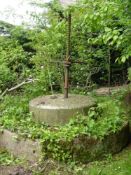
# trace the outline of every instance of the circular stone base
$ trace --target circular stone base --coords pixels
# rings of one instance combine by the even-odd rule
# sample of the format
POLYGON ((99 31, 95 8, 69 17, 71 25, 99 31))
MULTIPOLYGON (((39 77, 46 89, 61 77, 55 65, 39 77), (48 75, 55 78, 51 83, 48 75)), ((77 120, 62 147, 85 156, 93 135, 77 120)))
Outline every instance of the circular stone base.
POLYGON ((74 95, 69 95, 69 98, 67 99, 64 98, 63 95, 57 94, 59 95, 51 95, 47 96, 39 97, 31 101, 29 105, 30 109, 30 113, 31 111, 33 115, 33 120, 37 122, 44 122, 51 126, 58 125, 62 125, 68 123, 70 119, 76 115, 78 113, 82 113, 80 114, 86 115, 90 107, 94 106, 95 104, 95 103, 94 99, 88 96, 74 95))

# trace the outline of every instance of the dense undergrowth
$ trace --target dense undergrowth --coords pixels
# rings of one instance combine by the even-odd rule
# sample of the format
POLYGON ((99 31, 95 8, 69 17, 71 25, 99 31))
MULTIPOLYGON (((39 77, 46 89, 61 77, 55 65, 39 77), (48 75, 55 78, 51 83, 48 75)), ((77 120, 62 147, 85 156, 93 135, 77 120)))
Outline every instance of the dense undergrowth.
MULTIPOLYGON (((108 97, 100 97, 94 96, 97 100, 97 105, 89 110, 88 116, 83 116, 79 114, 63 127, 58 126, 54 127, 50 127, 44 123, 40 124, 33 122, 31 114, 29 112, 29 100, 40 95, 50 94, 63 91, 63 67, 61 63, 56 64, 57 60, 62 61, 65 59, 65 55, 66 49, 65 45, 66 39, 66 22, 67 11, 62 11, 56 0, 51 3, 47 4, 48 12, 45 16, 47 22, 40 20, 39 25, 32 29, 28 29, 22 26, 18 27, 4 23, 0 23, 0 54, 0 130, 7 129, 18 134, 18 141, 21 137, 34 140, 39 139, 42 144, 47 146, 43 148, 43 156, 54 158, 58 160, 68 161, 72 163, 71 153, 69 149, 64 150, 59 144, 61 140, 68 144, 70 144, 74 138, 83 135, 97 139, 102 139, 110 133, 116 133, 122 127, 124 122, 130 120, 131 110, 130 106, 131 102, 131 88, 126 92, 122 89, 122 93, 118 93, 108 97), (8 89, 16 86, 28 80, 32 80, 32 84, 28 84, 8 93, 8 89), (122 103, 122 100, 126 104, 126 108, 122 103), (124 101, 124 96, 126 97, 124 101)), ((131 64, 131 47, 130 22, 131 8, 129 0, 122 2, 119 0, 103 1, 105 0, 88 1, 82 0, 83 8, 75 7, 71 9, 73 13, 72 28, 72 48, 71 59, 74 61, 81 61, 85 64, 74 64, 71 68, 71 75, 70 80, 71 92, 82 94, 88 94, 88 90, 98 86, 109 85, 118 85, 122 83, 131 81, 131 69, 128 70, 129 78, 127 81, 127 69, 131 64)), ((0 161, 10 162, 15 160, 3 152, 3 156, 0 161), (4 157, 7 157, 6 161, 4 157)), ((92 170, 96 174, 102 174, 101 168, 99 172, 99 167, 95 166, 98 171, 92 170)))
POLYGON ((6 129, 10 130, 10 131, 18 133, 18 141, 21 137, 33 139, 31 140, 39 139, 42 144, 47 146, 43 148, 43 156, 47 157, 50 156, 56 159, 66 161, 72 160, 71 151, 70 153, 70 148, 64 150, 63 146, 60 145, 59 142, 63 141, 63 145, 65 143, 69 144, 77 137, 84 135, 97 139, 102 139, 110 133, 114 133, 118 131, 123 126, 124 122, 128 120, 127 118, 127 114, 125 110, 122 106, 121 100, 123 95, 116 98, 115 99, 114 95, 110 97, 97 97, 97 105, 89 110, 88 116, 83 116, 79 114, 74 118, 73 117, 69 123, 62 127, 61 126, 51 127, 43 123, 41 124, 33 122, 32 117, 30 112, 29 114, 29 101, 31 97, 24 95, 7 95, 4 99, 0 105, 1 112, 0 123, 1 130, 6 129))
POLYGON ((5 150, 0 150, 0 166, 6 166, 4 165, 8 166, 11 165, 15 165, 18 164, 16 165, 23 163, 21 162, 25 162, 21 160, 23 159, 19 159, 15 157, 11 154, 9 153, 5 150))

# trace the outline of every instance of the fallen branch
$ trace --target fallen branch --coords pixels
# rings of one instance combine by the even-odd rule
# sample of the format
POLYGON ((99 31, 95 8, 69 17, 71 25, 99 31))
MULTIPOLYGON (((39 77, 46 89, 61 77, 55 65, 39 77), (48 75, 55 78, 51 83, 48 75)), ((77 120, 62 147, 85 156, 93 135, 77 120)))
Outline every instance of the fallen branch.
POLYGON ((23 86, 23 85, 32 83, 36 81, 38 81, 38 79, 32 79, 28 78, 28 79, 17 85, 9 89, 8 88, 0 95, 0 99, 4 96, 9 92, 11 92, 18 89, 23 86))
POLYGON ((8 92, 8 89, 6 89, 0 96, 0 100, 1 98, 2 97, 8 92))

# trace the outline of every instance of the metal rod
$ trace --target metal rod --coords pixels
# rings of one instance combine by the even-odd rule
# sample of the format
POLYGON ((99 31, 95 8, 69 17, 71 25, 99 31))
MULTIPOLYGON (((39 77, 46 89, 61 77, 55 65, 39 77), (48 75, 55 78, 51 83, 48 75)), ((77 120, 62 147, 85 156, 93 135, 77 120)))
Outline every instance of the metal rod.
POLYGON ((111 55, 110 48, 108 48, 108 87, 109 89, 108 94, 111 95, 111 55))
POLYGON ((68 16, 68 20, 67 35, 67 47, 66 58, 64 66, 65 64, 65 87, 64 98, 68 98, 69 88, 69 71, 71 63, 70 62, 70 58, 71 44, 71 14, 70 12, 68 16))

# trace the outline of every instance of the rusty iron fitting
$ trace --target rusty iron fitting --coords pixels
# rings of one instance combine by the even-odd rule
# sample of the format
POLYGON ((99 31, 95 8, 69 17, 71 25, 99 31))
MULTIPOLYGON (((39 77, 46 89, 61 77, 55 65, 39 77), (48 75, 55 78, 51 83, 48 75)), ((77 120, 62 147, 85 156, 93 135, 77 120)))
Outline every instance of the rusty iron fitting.
POLYGON ((71 62, 69 61, 64 61, 64 66, 66 67, 70 67, 71 66, 71 62))

